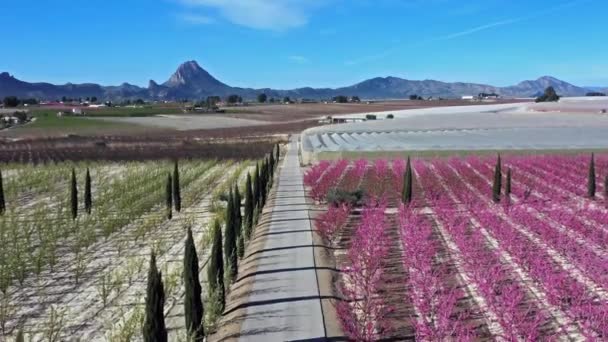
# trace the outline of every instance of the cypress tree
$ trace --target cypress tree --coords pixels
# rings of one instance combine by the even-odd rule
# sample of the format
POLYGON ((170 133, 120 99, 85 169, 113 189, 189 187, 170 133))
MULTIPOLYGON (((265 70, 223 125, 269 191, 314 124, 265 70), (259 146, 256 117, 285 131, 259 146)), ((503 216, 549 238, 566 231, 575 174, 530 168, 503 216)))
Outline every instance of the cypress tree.
POLYGON ((85 188, 84 199, 85 209, 88 215, 91 213, 92 205, 91 180, 90 173, 88 168, 87 168, 85 180, 85 188))
POLYGON ((608 199, 608 176, 607 174, 604 180, 604 197, 608 199))
POLYGON ((242 229, 242 219, 241 206, 242 200, 239 189, 237 185, 235 185, 234 190, 234 208, 233 206, 235 219, 234 222, 237 235, 241 235, 242 229))
POLYGON ((594 154, 592 153, 591 157, 591 161, 589 166, 588 183, 588 197, 591 198, 595 198, 596 190, 596 179, 595 169, 594 154))
POLYGON ((505 194, 506 196, 510 196, 511 194, 511 169, 509 168, 508 167, 507 171, 505 187, 505 194))
POLYGON ((274 156, 272 152, 271 155, 271 159, 273 159, 269 166, 269 177, 268 192, 270 192, 270 190, 272 187, 274 179, 274 175, 276 160, 274 160, 274 156))
POLYGON ((199 262, 191 230, 189 226, 185 243, 184 260, 184 270, 183 274, 184 278, 185 294, 184 302, 185 322, 188 335, 194 338, 194 341, 204 341, 204 333, 203 319, 204 315, 201 295, 202 291, 199 278, 199 262))
POLYGON ((235 279, 237 272, 237 240, 236 221, 235 223, 236 218, 234 214, 234 197, 231 189, 230 191, 228 205, 226 211, 225 243, 224 250, 226 263, 229 267, 231 279, 235 279))
MULTIPOLYGON (((253 183, 253 187, 254 205, 255 209, 258 213, 261 212, 261 208, 260 203, 261 205, 260 190, 260 177, 259 164, 256 164, 256 166, 253 183)), ((258 222, 254 222, 254 224, 256 223, 258 222)))
POLYGON ((270 180, 271 182, 274 174, 275 164, 274 154, 274 150, 270 153, 269 160, 269 166, 270 180))
POLYGON ((280 159, 280 146, 281 145, 277 144, 275 146, 275 158, 276 162, 275 169, 278 165, 278 163, 280 159))
POLYGON ((244 234, 246 239, 249 240, 253 229, 254 212, 255 208, 252 186, 251 176, 248 172, 246 181, 245 198, 245 209, 244 234))
POLYGON ((25 341, 23 331, 24 330, 20 329, 19 330, 16 337, 15 342, 23 342, 25 341))
POLYGON ((261 198, 261 207, 264 207, 266 202, 267 195, 268 177, 268 165, 266 157, 262 163, 261 174, 260 194, 261 198))
POLYGON ((172 219, 172 179, 171 174, 168 174, 167 178, 166 187, 166 203, 167 217, 169 220, 172 219))
POLYGON ((405 173, 404 176, 404 182, 402 192, 402 200, 404 204, 410 204, 412 200, 413 192, 412 194, 413 180, 413 175, 412 173, 410 157, 408 156, 405 173))
POLYGON ((213 241, 210 258, 210 262, 207 271, 209 286, 209 297, 213 298, 216 294, 219 300, 220 311, 223 311, 225 304, 224 272, 223 247, 223 241, 221 227, 219 221, 215 220, 213 228, 213 241))
POLYGON ((179 172, 178 163, 176 160, 174 165, 173 180, 173 197, 175 209, 178 212, 182 211, 181 210, 181 194, 180 183, 179 172))
POLYGON ((76 177, 75 170, 73 167, 72 171, 71 180, 71 209, 72 217, 74 220, 77 218, 78 212, 78 197, 77 182, 76 177))
POLYGON ((493 201, 497 203, 500 202, 501 191, 502 185, 502 176, 501 163, 501 159, 500 155, 498 155, 497 162, 495 167, 494 178, 492 193, 492 197, 493 201))
POLYGON ((237 185, 235 185, 234 194, 234 209, 235 225, 237 241, 237 254, 239 258, 242 258, 244 254, 244 236, 242 226, 243 219, 241 211, 241 196, 237 185))
POLYGON ((270 167, 271 168, 275 167, 274 166, 274 147, 273 149, 270 153, 269 152, 267 156, 270 167))
POLYGON ((3 179, 1 169, 0 172, 0 215, 4 214, 6 210, 6 206, 4 194, 3 183, 3 179))
POLYGON ((262 161, 260 168, 259 189, 259 203, 260 213, 265 204, 264 200, 265 198, 265 189, 266 185, 265 178, 265 169, 266 171, 265 161, 262 161))
POLYGON ((156 259, 154 252, 151 253, 150 266, 148 274, 147 293, 146 297, 145 320, 143 326, 143 336, 145 342, 167 342, 167 333, 164 320, 164 304, 165 298, 164 289, 162 281, 162 274, 157 270, 156 259))

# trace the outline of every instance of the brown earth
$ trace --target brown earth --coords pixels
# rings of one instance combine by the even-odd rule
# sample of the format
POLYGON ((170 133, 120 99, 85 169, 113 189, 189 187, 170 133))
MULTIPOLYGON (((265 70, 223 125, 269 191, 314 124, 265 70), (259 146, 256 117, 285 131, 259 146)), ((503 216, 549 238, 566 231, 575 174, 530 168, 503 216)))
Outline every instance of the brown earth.
POLYGON ((479 105, 528 102, 525 100, 500 100, 492 102, 473 102, 466 100, 453 100, 419 101, 398 100, 394 101, 381 101, 370 103, 327 103, 282 104, 266 105, 254 105, 239 107, 226 108, 226 115, 232 117, 274 122, 278 121, 311 119, 321 116, 355 113, 380 112, 395 110, 417 109, 422 108, 437 107, 479 105))
MULTIPOLYGON (((288 134, 298 133, 308 128, 320 125, 317 120, 318 116, 352 113, 360 113, 433 107, 487 104, 483 102, 474 102, 458 100, 439 100, 437 101, 390 101, 354 104, 335 104, 331 103, 261 105, 229 108, 225 115, 236 118, 253 119, 267 122, 267 124, 255 126, 191 130, 183 131, 135 125, 129 128, 112 127, 81 131, 76 134, 68 134, 59 130, 30 130, 20 135, 16 129, 0 138, 0 162, 38 162, 66 160, 128 160, 132 158, 136 160, 160 158, 178 158, 209 157, 218 151, 218 158, 245 158, 247 153, 253 153, 249 157, 258 157, 257 151, 266 151, 267 144, 285 140, 288 134)), ((513 103, 522 101, 510 100, 502 100, 495 103, 513 103)))

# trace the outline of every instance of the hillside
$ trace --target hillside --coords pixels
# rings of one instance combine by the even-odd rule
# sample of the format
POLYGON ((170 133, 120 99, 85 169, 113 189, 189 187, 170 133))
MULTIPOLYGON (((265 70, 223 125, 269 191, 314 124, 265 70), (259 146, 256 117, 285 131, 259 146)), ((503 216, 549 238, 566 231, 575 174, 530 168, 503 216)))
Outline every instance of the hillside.
POLYGON ((426 97, 432 96, 437 97, 454 98, 466 95, 476 95, 480 93, 497 93, 505 97, 531 97, 543 92, 546 87, 553 86, 560 96, 582 96, 590 90, 576 86, 550 76, 544 76, 538 79, 523 81, 516 85, 505 87, 463 82, 445 82, 434 80, 410 80, 394 77, 380 77, 367 80, 351 86, 334 89, 308 87, 288 90, 240 88, 230 86, 220 81, 206 71, 195 61, 189 61, 182 64, 168 80, 161 84, 150 80, 147 88, 125 83, 118 86, 104 86, 92 83, 55 85, 48 83, 31 83, 19 80, 5 72, 0 74, 0 97, 13 95, 24 98, 30 97, 51 100, 58 99, 64 96, 73 98, 94 96, 100 99, 107 100, 134 99, 138 98, 154 100, 201 99, 214 95, 225 96, 235 93, 246 99, 255 99, 257 94, 264 93, 271 97, 282 98, 286 96, 293 98, 327 99, 337 95, 356 96, 366 99, 403 99, 415 94, 426 97))

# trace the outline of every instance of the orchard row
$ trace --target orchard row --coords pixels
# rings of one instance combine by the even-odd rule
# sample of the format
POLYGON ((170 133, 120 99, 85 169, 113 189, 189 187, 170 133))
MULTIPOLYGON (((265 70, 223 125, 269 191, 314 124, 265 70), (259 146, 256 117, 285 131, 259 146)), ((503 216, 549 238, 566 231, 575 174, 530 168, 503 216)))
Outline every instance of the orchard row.
POLYGON ((317 217, 316 228, 328 243, 348 250, 345 254, 334 254, 343 272, 336 286, 343 300, 336 305, 345 334, 356 340, 369 341, 385 337, 459 341, 502 338, 507 340, 572 339, 605 339, 608 333, 608 215, 604 178, 608 170, 608 158, 602 156, 504 156, 498 159, 477 157, 442 159, 319 162, 304 177, 311 197, 321 203, 328 202, 326 212, 317 217), (391 284, 397 278, 401 285, 391 284))

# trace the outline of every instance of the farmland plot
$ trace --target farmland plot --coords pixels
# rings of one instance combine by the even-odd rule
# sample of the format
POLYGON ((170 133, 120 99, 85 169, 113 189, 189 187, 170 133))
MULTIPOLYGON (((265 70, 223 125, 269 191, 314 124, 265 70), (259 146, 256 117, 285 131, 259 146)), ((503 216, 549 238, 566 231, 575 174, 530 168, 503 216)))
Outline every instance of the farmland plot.
POLYGON ((316 230, 333 249, 338 268, 342 270, 334 288, 343 300, 335 305, 345 334, 352 339, 366 341, 389 338, 435 341, 450 340, 464 341, 469 340, 605 340, 608 335, 608 201, 605 178, 608 172, 608 155, 595 156, 593 167, 589 155, 563 156, 504 156, 500 165, 502 185, 499 198, 494 198, 492 189, 495 182, 496 159, 476 157, 414 160, 411 164, 412 183, 405 181, 406 160, 393 160, 320 162, 308 170, 303 178, 312 199, 327 210, 316 217, 316 230), (402 201, 408 182, 413 196, 410 202, 402 201), (596 192, 589 193, 592 184, 596 192), (507 181, 507 169, 511 175, 507 181))
MULTIPOLYGON (((185 233, 187 226, 192 229, 202 269, 206 262, 210 238, 208 228, 213 218, 220 215, 222 193, 235 183, 242 183, 253 162, 193 160, 180 162, 181 210, 168 219, 165 204, 165 187, 167 176, 173 169, 174 164, 166 161, 120 163, 61 163, 44 166, 7 165, 3 170, 6 210, 0 219, 0 340, 14 336, 20 328, 33 340, 57 341, 78 338, 97 340, 124 341, 140 339, 148 260, 152 250, 156 253, 158 265, 165 279, 166 314, 170 314, 183 296, 182 274, 185 233), (82 197, 87 167, 92 179, 92 210, 87 214, 82 197), (79 203, 75 219, 71 207, 71 170, 75 169, 79 203)), ((169 321, 171 340, 185 339, 182 316, 169 321)))

